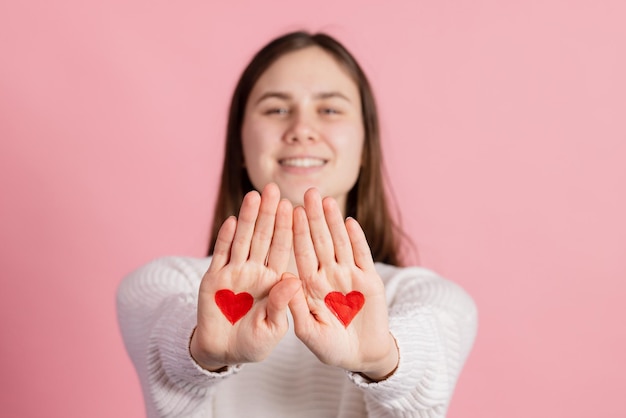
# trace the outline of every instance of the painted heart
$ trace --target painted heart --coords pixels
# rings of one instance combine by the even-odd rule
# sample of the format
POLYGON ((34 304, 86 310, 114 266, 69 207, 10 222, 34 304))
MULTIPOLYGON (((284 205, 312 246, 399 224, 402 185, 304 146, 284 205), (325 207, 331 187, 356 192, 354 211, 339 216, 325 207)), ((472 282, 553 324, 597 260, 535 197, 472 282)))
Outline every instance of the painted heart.
POLYGON ((346 295, 340 292, 335 291, 327 294, 324 300, 329 309, 330 309, 345 327, 348 326, 356 315, 361 309, 364 304, 365 300, 364 296, 361 292, 355 291, 350 292, 346 295))
POLYGON ((215 297, 215 302, 224 315, 233 325, 247 313, 252 307, 254 300, 251 294, 244 292, 236 294, 232 291, 228 289, 223 289, 216 292, 215 297))

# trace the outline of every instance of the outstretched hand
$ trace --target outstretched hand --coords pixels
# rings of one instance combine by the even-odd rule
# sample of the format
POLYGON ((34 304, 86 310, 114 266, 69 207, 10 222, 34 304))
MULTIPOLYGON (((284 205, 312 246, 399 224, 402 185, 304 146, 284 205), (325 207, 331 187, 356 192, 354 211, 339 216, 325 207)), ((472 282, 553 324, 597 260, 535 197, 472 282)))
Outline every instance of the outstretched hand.
POLYGON ((228 365, 259 361, 265 359, 288 330, 286 311, 289 302, 300 287, 300 281, 294 277, 281 277, 286 270, 291 252, 293 207, 289 201, 280 199, 280 192, 276 184, 268 184, 260 195, 255 191, 248 193, 244 198, 238 218, 230 217, 223 224, 218 234, 211 264, 201 282, 198 301, 198 322, 190 344, 190 351, 195 360, 207 370, 217 370, 228 365))
POLYGON ((310 189, 305 194, 303 207, 297 207, 294 211, 294 253, 302 288, 298 290, 289 305, 293 315, 296 334, 304 343, 323 363, 361 373, 372 380, 381 380, 394 371, 398 362, 398 351, 394 340, 389 332, 387 309, 383 283, 376 270, 365 235, 357 221, 350 218, 344 222, 341 212, 335 200, 331 198, 322 199, 316 189, 310 189), (359 308, 361 294, 363 298, 363 305, 359 308))
POLYGON ((331 197, 322 200, 317 190, 311 189, 304 194, 304 207, 293 208, 287 200, 280 200, 280 192, 276 184, 268 184, 260 195, 254 191, 245 195, 238 218, 228 218, 219 230, 211 264, 201 282, 198 301, 198 322, 190 344, 190 351, 195 360, 207 370, 218 370, 228 365, 260 361, 267 357, 289 328, 286 313, 288 305, 294 318, 295 333, 323 363, 361 373, 372 380, 380 380, 392 373, 398 362, 398 350, 389 331, 384 286, 375 268, 370 249, 360 225, 353 219, 344 220, 337 204, 331 197), (292 248, 292 236, 294 254, 299 277, 286 272, 292 248))

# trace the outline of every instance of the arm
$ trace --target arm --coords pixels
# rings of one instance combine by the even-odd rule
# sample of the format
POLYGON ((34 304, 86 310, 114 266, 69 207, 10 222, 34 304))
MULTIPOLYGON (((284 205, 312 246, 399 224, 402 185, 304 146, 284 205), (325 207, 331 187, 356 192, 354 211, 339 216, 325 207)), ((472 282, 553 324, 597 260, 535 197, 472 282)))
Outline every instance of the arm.
POLYGON ((423 269, 413 268, 402 269, 374 263, 364 233, 354 218, 344 221, 335 203, 327 197, 322 201, 315 189, 305 193, 304 208, 296 208, 294 215, 294 250, 303 291, 296 294, 290 305, 293 315, 296 334, 322 362, 344 369, 355 384, 363 391, 369 417, 440 417, 445 415, 458 375, 473 343, 476 327, 476 311, 473 301, 460 287, 423 269), (343 303, 351 307, 339 307, 339 311, 352 312, 348 321, 340 319, 346 314, 336 312, 335 303, 343 303), (340 302, 327 303, 327 295, 338 292, 347 296, 337 296, 340 302), (361 300, 354 303, 346 300, 349 292, 361 300))
POLYGON ((461 287, 427 270, 419 268, 397 268, 377 263, 377 269, 385 282, 389 312, 389 328, 399 344, 400 362, 394 374, 387 379, 378 383, 371 383, 358 374, 349 373, 351 380, 364 391, 368 411, 371 417, 441 417, 445 416, 455 385, 465 361, 473 345, 477 327, 477 312, 474 302, 461 287))
POLYGON ((117 311, 121 332, 129 355, 137 371, 144 394, 147 416, 152 417, 192 416, 198 412, 205 411, 206 416, 210 416, 211 394, 216 383, 238 369, 234 368, 224 373, 211 373, 201 368, 190 355, 188 347, 196 322, 198 289, 201 278, 208 266, 208 260, 195 260, 171 257, 156 260, 128 275, 119 286, 117 294, 117 311))
POLYGON ((291 248, 291 204, 287 201, 279 201, 280 195, 276 185, 268 185, 261 195, 252 191, 245 196, 238 218, 232 217, 225 221, 218 235, 214 253, 209 265, 195 260, 172 259, 158 260, 132 274, 124 280, 118 291, 118 314, 123 336, 129 353, 136 367, 144 392, 148 417, 211 416, 212 395, 218 382, 238 370, 242 363, 262 361, 269 354, 288 329, 286 311, 288 302, 300 286, 299 280, 289 278, 281 281, 281 272, 285 269, 291 248), (232 313, 241 299, 229 299, 241 293, 251 304, 235 318, 232 313))

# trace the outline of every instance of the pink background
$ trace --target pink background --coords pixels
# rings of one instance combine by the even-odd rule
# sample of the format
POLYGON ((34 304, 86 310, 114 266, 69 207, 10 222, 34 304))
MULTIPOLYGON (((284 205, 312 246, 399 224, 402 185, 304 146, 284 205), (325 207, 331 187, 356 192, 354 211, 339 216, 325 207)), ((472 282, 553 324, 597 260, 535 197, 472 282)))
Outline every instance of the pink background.
POLYGON ((242 1, 232 5, 196 1, 120 0, 3 1, 0 5, 0 415, 10 417, 137 417, 143 413, 140 388, 118 333, 114 303, 116 286, 127 272, 155 257, 171 254, 204 255, 221 159, 227 102, 237 77, 252 53, 273 36, 298 28, 329 31, 354 51, 370 76, 379 99, 389 173, 404 216, 405 226, 420 248, 421 263, 462 284, 474 296, 480 311, 479 335, 452 402, 449 417, 626 417, 626 312, 623 301, 626 291, 626 12, 624 0, 503 1, 499 0, 347 2, 242 1))

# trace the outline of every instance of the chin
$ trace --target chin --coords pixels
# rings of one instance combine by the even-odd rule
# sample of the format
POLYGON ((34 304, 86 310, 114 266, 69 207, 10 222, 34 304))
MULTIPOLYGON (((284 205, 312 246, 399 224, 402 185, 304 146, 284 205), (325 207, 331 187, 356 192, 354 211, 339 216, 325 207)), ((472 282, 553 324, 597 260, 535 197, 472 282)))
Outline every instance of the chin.
POLYGON ((295 193, 289 193, 283 194, 281 191, 281 197, 284 198, 288 199, 294 207, 299 206, 303 206, 304 202, 303 200, 304 196, 304 190, 301 194, 295 193))

